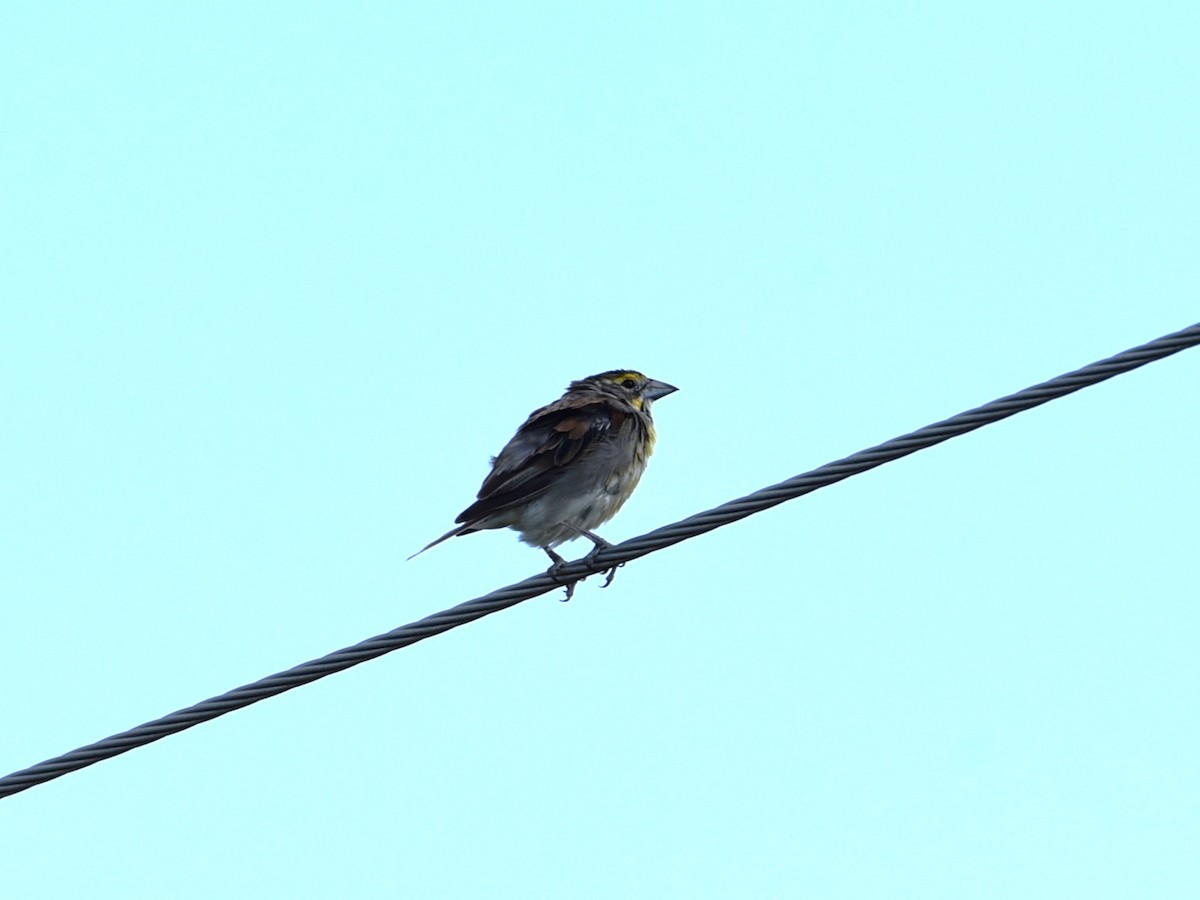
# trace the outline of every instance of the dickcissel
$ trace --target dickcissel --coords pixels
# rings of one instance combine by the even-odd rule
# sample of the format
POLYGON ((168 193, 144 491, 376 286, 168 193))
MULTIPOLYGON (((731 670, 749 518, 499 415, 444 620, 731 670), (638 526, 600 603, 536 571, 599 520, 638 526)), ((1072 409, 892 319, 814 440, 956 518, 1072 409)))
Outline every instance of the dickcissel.
MULTIPOLYGON (((572 382, 560 399, 533 412, 495 458, 474 502, 456 517, 457 526, 421 549, 416 555, 452 537, 487 529, 513 528, 522 542, 542 548, 554 562, 552 573, 566 561, 552 548, 580 536, 593 541, 591 556, 610 544, 592 531, 613 517, 635 490, 655 445, 656 434, 651 414, 652 403, 678 389, 632 370, 613 370, 572 382)), ((605 585, 611 582, 616 569, 610 570, 605 585)), ((575 585, 567 584, 568 600, 575 585)))

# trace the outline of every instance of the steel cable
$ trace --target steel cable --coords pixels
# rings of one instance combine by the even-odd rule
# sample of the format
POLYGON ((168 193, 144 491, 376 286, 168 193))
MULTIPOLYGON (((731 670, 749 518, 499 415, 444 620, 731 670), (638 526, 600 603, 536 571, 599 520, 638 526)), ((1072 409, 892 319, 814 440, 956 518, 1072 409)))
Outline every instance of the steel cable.
POLYGON ((444 632, 561 587, 563 583, 578 580, 715 529, 881 465, 1199 344, 1200 323, 907 434, 766 488, 605 549, 594 556, 569 562, 556 577, 543 573, 260 680, 0 778, 0 797, 11 795, 246 706, 444 632))

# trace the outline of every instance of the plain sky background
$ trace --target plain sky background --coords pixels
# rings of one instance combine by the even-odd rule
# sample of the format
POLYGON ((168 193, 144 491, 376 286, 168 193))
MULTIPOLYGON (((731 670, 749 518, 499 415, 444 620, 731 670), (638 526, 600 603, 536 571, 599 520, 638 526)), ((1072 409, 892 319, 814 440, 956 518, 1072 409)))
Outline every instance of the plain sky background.
MULTIPOLYGON (((1194 3, 6 3, 0 13, 0 771, 4 774, 531 575, 546 559, 503 531, 454 540, 409 563, 406 556, 449 527, 518 423, 577 376, 633 366, 682 389, 656 406, 660 447, 638 494, 602 533, 619 541, 1200 320, 1200 8, 1194 3)), ((0 865, 6 898, 449 897, 1193 898, 1200 895, 1200 620, 1197 565, 1200 351, 1196 349, 629 565, 605 592, 593 578, 565 605, 553 594, 0 802, 0 865)))

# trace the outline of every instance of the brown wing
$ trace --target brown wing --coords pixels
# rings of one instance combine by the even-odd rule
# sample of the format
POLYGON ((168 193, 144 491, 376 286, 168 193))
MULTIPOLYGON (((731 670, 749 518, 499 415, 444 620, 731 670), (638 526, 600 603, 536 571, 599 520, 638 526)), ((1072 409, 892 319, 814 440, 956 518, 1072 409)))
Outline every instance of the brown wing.
POLYGON ((527 502, 542 493, 561 475, 563 467, 622 422, 625 415, 604 398, 581 402, 578 398, 564 398, 533 413, 493 461, 493 469, 481 486, 477 501, 455 518, 458 523, 476 522, 490 515, 527 502))

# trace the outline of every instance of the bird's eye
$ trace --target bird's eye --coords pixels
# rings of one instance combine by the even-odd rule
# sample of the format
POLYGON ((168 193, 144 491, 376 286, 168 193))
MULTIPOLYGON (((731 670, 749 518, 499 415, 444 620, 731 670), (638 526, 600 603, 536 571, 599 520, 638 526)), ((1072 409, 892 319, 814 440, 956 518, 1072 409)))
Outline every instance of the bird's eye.
POLYGON ((633 379, 629 378, 625 378, 621 383, 622 386, 627 389, 633 389, 637 386, 637 382, 633 379))

